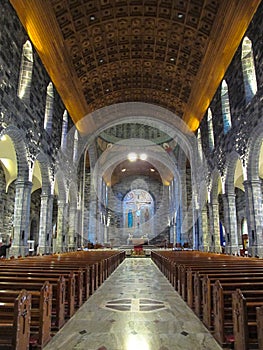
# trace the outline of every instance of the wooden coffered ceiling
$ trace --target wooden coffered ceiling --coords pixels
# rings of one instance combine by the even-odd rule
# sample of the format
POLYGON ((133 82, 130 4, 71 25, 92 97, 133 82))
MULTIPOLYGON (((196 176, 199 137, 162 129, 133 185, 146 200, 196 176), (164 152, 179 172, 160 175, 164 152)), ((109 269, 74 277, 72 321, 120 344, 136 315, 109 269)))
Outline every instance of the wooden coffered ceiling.
POLYGON ((135 101, 157 104, 174 112, 186 122, 193 131, 197 128, 255 12, 261 0, 29 0, 10 0, 31 39, 74 122, 78 121, 91 112, 99 108, 120 102, 135 101))

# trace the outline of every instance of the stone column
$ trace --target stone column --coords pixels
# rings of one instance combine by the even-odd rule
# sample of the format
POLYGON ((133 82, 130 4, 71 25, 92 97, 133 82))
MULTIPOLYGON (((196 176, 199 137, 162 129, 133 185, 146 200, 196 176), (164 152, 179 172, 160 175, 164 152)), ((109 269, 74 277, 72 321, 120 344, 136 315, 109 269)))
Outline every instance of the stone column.
POLYGON ((202 214, 201 212, 202 218, 202 246, 200 247, 202 251, 208 252, 209 250, 209 233, 208 224, 207 209, 207 205, 205 205, 202 210, 202 214))
POLYGON ((28 252, 28 243, 27 243, 29 236, 30 214, 30 206, 31 196, 32 182, 29 181, 17 180, 16 183, 15 207, 14 210, 14 234, 12 246, 9 251, 9 255, 13 255, 16 256, 20 255, 25 256, 28 252))
POLYGON ((75 250, 75 239, 77 231, 77 220, 78 216, 77 203, 70 203, 69 212, 69 225, 68 232, 68 246, 69 250, 75 250))
POLYGON ((229 254, 238 253, 239 251, 238 243, 237 230, 236 208, 235 199, 235 194, 233 193, 227 193, 229 194, 224 194, 222 195, 223 199, 224 209, 224 217, 226 232, 226 253, 229 254))
POLYGON ((96 213, 97 221, 97 225, 96 238, 97 242, 95 243, 103 244, 104 238, 104 237, 103 216, 102 218, 103 209, 102 211, 103 205, 103 185, 102 178, 98 178, 97 181, 97 215, 96 213))
POLYGON ((53 205, 54 197, 53 195, 49 195, 48 200, 47 219, 47 229, 46 248, 46 253, 52 253, 52 249, 51 244, 52 246, 53 230, 53 205))
POLYGON ((219 253, 221 252, 220 239, 220 232, 219 215, 219 207, 218 203, 213 203, 212 206, 213 215, 213 219, 214 225, 213 223, 214 229, 214 251, 219 253))
POLYGON ((209 227, 208 234, 208 250, 211 252, 215 251, 214 250, 215 245, 214 244, 214 225, 213 212, 213 208, 211 203, 208 203, 208 211, 209 215, 208 222, 208 229, 209 227))
POLYGON ((262 199, 261 180, 260 179, 256 180, 246 181, 244 182, 246 201, 246 214, 248 226, 249 242, 248 253, 253 256, 257 255, 263 258, 263 216, 262 199))
POLYGON ((48 206, 49 200, 49 195, 45 193, 41 194, 41 203, 40 216, 39 235, 39 243, 38 250, 40 254, 42 254, 46 252, 47 233, 48 225, 48 214, 49 204, 48 206))
POLYGON ((180 226, 181 232, 181 241, 182 245, 187 242, 188 243, 189 243, 188 230, 189 212, 188 214, 187 207, 187 194, 186 177, 186 173, 182 171, 180 174, 181 178, 181 199, 180 212, 180 216, 181 228, 180 226))
POLYGON ((96 218, 97 212, 97 197, 95 188, 94 183, 94 178, 95 177, 91 176, 90 199, 89 212, 89 220, 88 239, 89 241, 95 244, 96 243, 97 223, 97 216, 96 218))
POLYGON ((65 247, 66 240, 66 236, 65 229, 66 229, 65 220, 66 211, 67 208, 65 200, 58 200, 58 206, 57 225, 57 236, 55 241, 54 244, 53 250, 56 252, 63 252, 65 247))

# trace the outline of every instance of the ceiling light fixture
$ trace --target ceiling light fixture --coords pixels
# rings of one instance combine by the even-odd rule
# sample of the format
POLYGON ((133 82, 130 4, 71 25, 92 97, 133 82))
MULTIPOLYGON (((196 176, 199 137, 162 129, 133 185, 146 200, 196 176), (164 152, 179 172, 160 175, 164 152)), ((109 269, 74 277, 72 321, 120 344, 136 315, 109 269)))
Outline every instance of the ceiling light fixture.
POLYGON ((122 168, 121 171, 121 172, 125 172, 126 170, 126 168, 122 168))
POLYGON ((140 154, 139 158, 144 161, 147 159, 147 154, 143 153, 141 154, 140 154))
POLYGON ((154 168, 150 168, 151 173, 152 172, 155 172, 155 169, 154 168))
POLYGON ((128 156, 128 160, 131 162, 133 162, 137 160, 137 154, 133 152, 131 153, 129 153, 128 156))
POLYGON ((93 15, 91 15, 90 18, 91 21, 93 21, 97 18, 93 15))

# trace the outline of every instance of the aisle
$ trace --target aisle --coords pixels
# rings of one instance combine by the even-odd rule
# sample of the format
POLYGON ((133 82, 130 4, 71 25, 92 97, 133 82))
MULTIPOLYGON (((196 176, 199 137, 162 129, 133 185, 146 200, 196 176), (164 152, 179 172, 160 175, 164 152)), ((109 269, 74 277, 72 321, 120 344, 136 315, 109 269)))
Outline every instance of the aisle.
POLYGON ((45 350, 61 349, 66 350, 176 350, 220 350, 221 348, 199 320, 175 291, 150 258, 127 258, 90 298, 55 336, 45 348, 45 350))

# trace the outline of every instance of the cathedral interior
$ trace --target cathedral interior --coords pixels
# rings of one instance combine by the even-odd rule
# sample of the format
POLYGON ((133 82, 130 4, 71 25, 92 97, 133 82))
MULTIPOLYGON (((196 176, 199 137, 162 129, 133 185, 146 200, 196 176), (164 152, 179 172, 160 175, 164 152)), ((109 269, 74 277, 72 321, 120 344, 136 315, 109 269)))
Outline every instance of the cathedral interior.
POLYGON ((263 61, 263 4, 259 0, 1 0, 0 34, 0 237, 2 244, 12 242, 8 256, 20 256, 74 251, 87 248, 115 248, 143 244, 151 246, 263 257, 263 209, 262 205, 263 153, 263 61))

